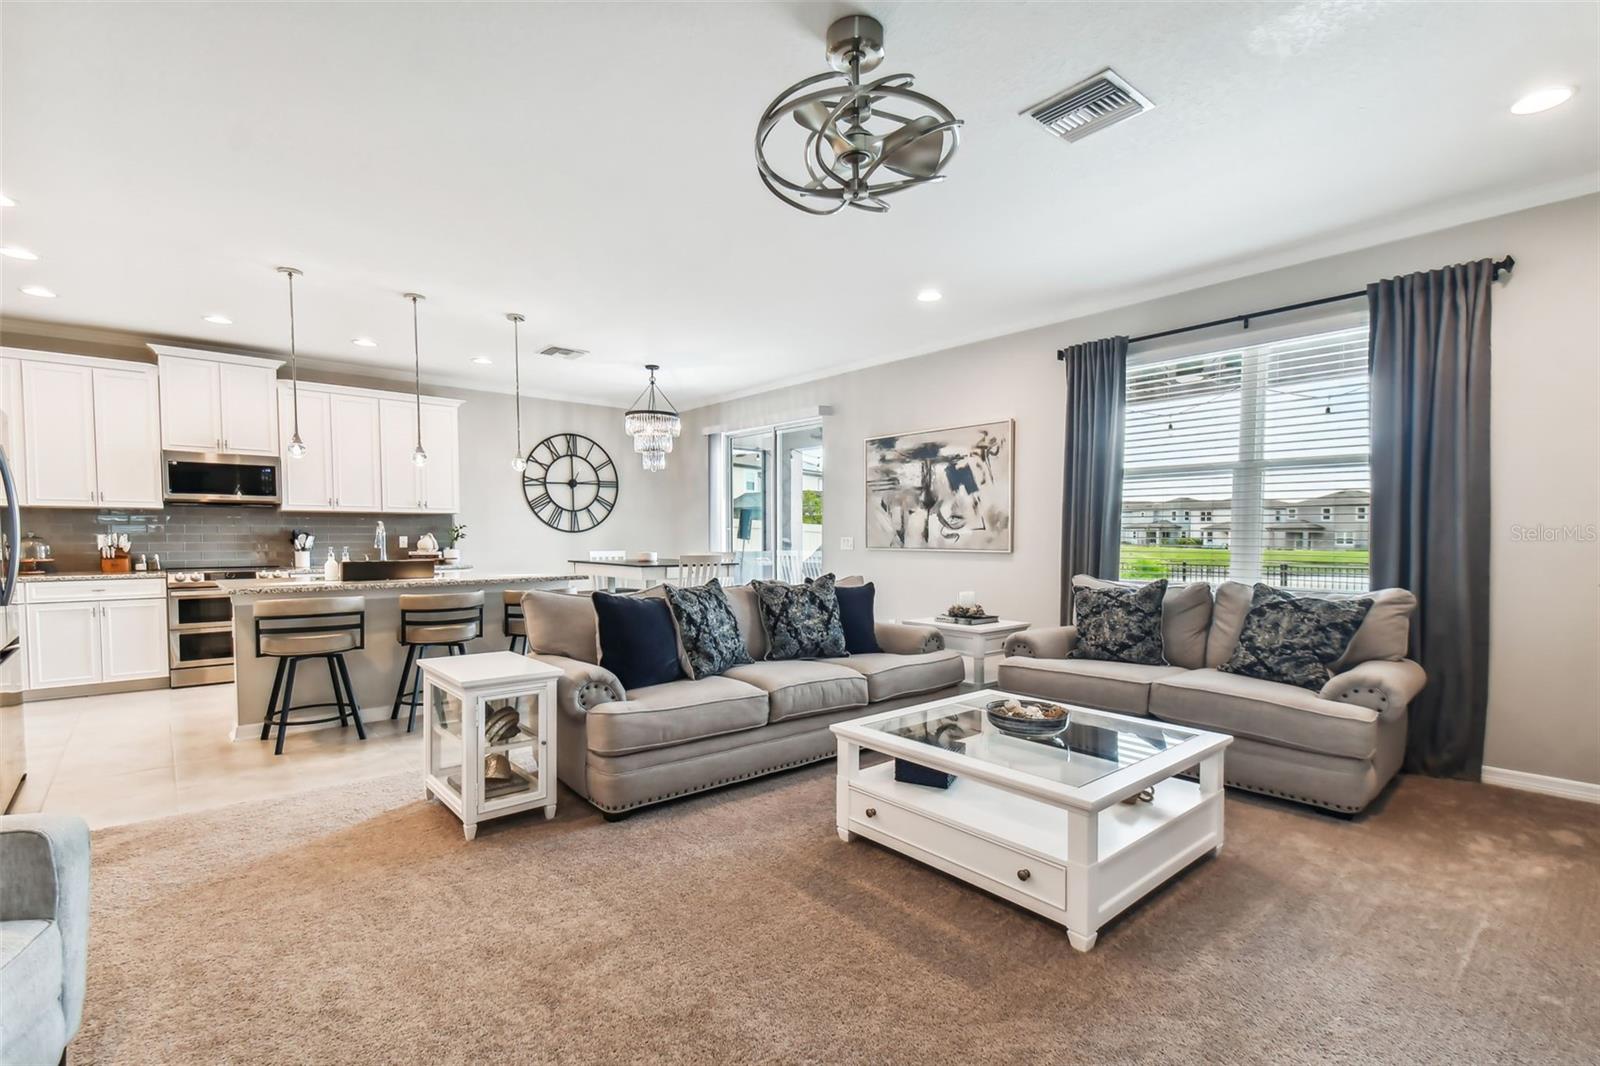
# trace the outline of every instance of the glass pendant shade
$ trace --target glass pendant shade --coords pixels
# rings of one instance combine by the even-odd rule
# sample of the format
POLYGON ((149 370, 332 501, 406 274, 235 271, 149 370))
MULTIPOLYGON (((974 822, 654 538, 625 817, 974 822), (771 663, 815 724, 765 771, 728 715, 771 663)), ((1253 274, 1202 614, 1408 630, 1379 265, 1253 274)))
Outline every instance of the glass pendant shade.
POLYGON ((307 453, 308 449, 297 431, 292 437, 287 447, 287 451, 291 457, 296 459, 303 458, 307 453))
POLYGON ((429 458, 426 452, 420 443, 419 443, 414 450, 411 457, 413 464, 419 468, 424 467, 427 463, 429 458))
POLYGON ((655 371, 660 368, 652 363, 646 366, 650 375, 648 385, 625 414, 625 431, 634 439, 634 450, 642 456, 643 468, 647 471, 659 471, 666 468, 666 455, 672 451, 675 438, 681 434, 681 417, 656 384, 655 371))
POLYGON ((510 462, 511 469, 516 472, 521 472, 525 470, 526 466, 526 459, 521 455, 514 455, 510 462))

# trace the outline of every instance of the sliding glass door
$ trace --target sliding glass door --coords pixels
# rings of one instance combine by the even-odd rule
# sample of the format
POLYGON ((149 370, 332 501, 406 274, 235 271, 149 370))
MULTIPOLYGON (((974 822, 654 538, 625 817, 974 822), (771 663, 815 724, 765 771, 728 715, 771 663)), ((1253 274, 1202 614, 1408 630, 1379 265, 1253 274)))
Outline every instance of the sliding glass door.
POLYGON ((728 547, 735 557, 739 582, 755 579, 796 582, 822 574, 823 441, 821 424, 812 422, 728 434, 726 441, 726 530, 728 547))

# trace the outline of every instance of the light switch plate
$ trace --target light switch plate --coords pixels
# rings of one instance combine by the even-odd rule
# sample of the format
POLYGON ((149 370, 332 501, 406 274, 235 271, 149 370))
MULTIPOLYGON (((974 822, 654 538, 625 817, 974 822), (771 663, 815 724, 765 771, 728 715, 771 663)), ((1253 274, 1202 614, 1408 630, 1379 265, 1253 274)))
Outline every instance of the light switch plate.
POLYGON ((854 544, 853 537, 841 537, 839 542, 840 550, 853 550, 854 544))
POLYGON ((409 541, 409 537, 405 535, 398 536, 398 547, 404 549, 408 548, 409 541))

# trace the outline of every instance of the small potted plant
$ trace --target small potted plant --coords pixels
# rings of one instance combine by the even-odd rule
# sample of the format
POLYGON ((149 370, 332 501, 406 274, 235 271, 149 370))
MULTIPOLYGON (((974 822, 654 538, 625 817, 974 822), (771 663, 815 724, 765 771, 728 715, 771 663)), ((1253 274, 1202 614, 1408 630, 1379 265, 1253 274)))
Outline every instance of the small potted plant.
POLYGON ((467 527, 463 524, 450 526, 448 537, 448 544, 442 552, 442 557, 445 563, 458 563, 460 558, 459 544, 465 537, 467 527))

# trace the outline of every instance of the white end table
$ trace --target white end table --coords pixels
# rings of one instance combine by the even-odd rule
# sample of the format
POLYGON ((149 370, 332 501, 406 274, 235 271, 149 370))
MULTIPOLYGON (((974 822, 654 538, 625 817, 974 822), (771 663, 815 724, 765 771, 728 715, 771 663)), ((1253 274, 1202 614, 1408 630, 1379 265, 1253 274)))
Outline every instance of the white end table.
POLYGON ((940 621, 932 617, 902 619, 902 623, 934 627, 944 635, 946 646, 971 658, 973 682, 980 687, 986 684, 985 662, 988 655, 1002 651, 1006 637, 1029 627, 1029 622, 1003 619, 994 622, 972 625, 940 621))
POLYGON ((556 740, 554 714, 559 669, 518 654, 498 651, 419 661, 423 677, 425 795, 442 803, 460 817, 466 839, 473 840, 480 821, 541 807, 547 819, 554 817, 556 806, 556 740))

